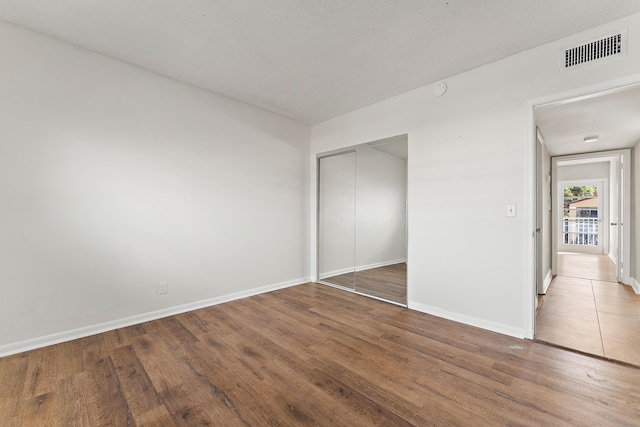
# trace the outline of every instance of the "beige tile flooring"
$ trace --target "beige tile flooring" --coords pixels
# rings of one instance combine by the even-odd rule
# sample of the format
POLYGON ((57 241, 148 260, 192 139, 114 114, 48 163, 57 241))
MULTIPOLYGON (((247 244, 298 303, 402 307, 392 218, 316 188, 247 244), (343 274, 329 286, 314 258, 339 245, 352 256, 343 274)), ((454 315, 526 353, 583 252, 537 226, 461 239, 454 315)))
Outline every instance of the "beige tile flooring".
POLYGON ((558 253, 558 276, 575 277, 612 282, 616 282, 616 276, 615 265, 608 256, 563 252, 558 253))
POLYGON ((573 254, 559 254, 558 273, 551 283, 536 316, 536 339, 593 354, 640 365, 640 295, 635 294, 631 287, 615 282, 615 272, 613 264, 606 256, 573 254))

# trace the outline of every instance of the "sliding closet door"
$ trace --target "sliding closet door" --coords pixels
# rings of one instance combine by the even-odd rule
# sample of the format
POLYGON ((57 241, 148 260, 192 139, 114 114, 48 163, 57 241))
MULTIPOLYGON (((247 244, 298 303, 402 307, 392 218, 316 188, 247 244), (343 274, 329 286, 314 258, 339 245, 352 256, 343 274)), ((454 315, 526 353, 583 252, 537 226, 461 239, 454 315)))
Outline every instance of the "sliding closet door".
POLYGON ((407 143, 406 138, 400 141, 358 149, 356 153, 356 196, 355 291, 402 304, 407 304, 406 290, 407 250, 406 210, 407 176, 407 143))
POLYGON ((355 210, 356 190, 355 175, 356 153, 350 152, 319 159, 318 238, 318 274, 321 281, 353 290, 355 286, 355 210))
POLYGON ((354 147, 348 151, 319 157, 318 220, 318 273, 319 281, 370 296, 403 305, 407 304, 407 217, 407 136, 403 135, 354 147))

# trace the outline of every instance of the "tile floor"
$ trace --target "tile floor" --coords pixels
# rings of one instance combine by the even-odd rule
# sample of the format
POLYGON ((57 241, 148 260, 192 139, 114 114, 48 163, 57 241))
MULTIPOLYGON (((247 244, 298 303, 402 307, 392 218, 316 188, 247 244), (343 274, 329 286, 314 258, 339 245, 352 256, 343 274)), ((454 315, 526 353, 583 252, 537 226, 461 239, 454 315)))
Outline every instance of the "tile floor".
POLYGON ((558 276, 574 277, 598 280, 612 282, 616 282, 616 274, 615 265, 607 255, 596 255, 576 253, 560 252, 558 255, 558 276))
POLYGON ((559 262, 558 276, 553 279, 537 313, 536 322, 536 339, 560 345, 585 352, 640 365, 640 295, 635 294, 631 287, 615 282, 615 271, 611 262, 607 263, 608 258, 602 256, 570 254, 559 262), (580 271, 580 264, 589 267, 580 271), (575 275, 596 277, 594 278, 575 277, 575 275), (565 268, 561 268, 564 262, 565 268))

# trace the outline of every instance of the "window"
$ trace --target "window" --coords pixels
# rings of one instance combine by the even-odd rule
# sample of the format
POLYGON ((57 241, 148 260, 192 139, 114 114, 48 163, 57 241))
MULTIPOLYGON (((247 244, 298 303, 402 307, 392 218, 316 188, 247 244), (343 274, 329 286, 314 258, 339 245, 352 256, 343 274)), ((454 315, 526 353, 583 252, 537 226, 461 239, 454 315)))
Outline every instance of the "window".
POLYGON ((598 210, 593 208, 577 208, 576 213, 576 217, 581 218, 598 218, 598 210))

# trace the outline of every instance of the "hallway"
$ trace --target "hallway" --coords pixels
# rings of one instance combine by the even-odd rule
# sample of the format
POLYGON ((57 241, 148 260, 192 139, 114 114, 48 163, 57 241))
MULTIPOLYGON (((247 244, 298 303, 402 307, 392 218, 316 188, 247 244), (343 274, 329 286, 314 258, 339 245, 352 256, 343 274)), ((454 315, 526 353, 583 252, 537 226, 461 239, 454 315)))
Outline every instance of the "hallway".
POLYGON ((640 365, 640 307, 640 295, 635 294, 631 287, 620 284, 615 281, 615 265, 605 256, 568 253, 558 253, 558 275, 552 281, 546 294, 542 300, 536 316, 536 339, 584 352, 630 363, 640 365))

